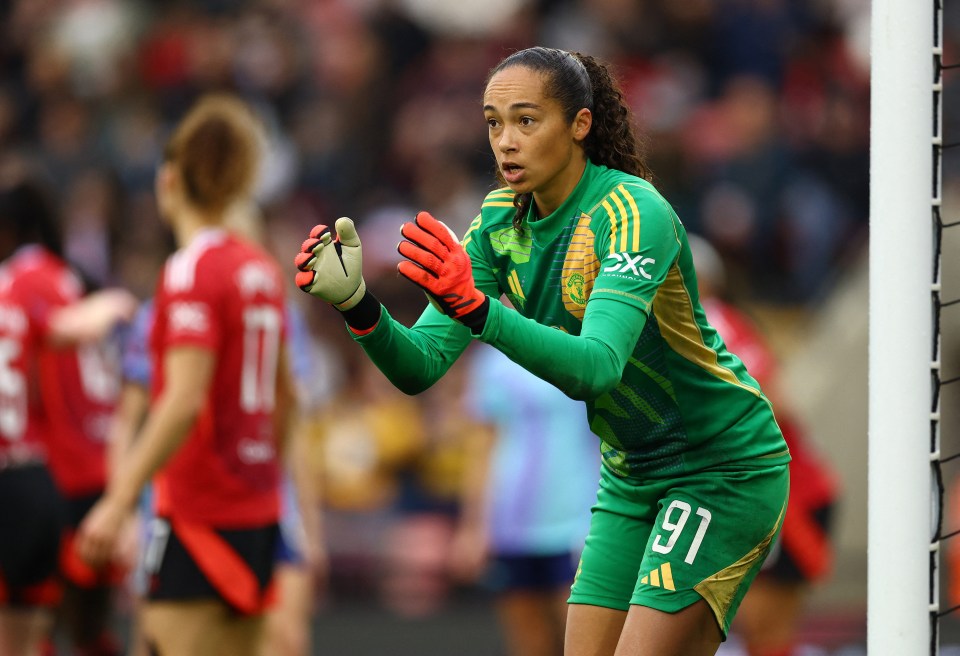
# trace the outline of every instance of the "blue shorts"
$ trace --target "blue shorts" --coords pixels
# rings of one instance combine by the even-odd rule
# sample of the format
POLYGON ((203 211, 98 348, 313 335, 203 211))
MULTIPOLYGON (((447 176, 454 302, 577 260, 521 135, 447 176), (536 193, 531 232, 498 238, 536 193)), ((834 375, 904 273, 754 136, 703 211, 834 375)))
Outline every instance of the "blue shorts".
POLYGON ((281 516, 279 526, 280 530, 276 548, 275 559, 279 564, 300 565, 305 563, 304 544, 305 537, 302 517, 292 481, 289 476, 283 476, 281 488, 281 516))
POLYGON ((293 565, 298 566, 304 564, 305 558, 302 549, 300 549, 296 539, 291 537, 281 524, 276 545, 274 560, 278 564, 293 565))
POLYGON ((484 587, 496 593, 500 593, 516 590, 534 590, 547 591, 570 586, 575 576, 579 553, 566 552, 550 555, 521 555, 503 554, 493 557, 484 579, 484 587))

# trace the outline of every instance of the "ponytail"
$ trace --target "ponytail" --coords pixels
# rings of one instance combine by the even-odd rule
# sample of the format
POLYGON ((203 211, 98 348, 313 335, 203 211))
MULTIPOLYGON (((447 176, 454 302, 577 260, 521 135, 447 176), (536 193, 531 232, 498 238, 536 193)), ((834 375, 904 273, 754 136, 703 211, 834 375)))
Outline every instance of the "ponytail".
POLYGON ((643 145, 639 136, 635 133, 633 113, 624 98, 620 86, 612 76, 608 67, 591 56, 578 53, 573 54, 580 61, 588 72, 591 83, 594 106, 592 108, 593 120, 591 129, 584 141, 584 149, 591 162, 628 173, 647 180, 653 177, 643 157, 643 145))

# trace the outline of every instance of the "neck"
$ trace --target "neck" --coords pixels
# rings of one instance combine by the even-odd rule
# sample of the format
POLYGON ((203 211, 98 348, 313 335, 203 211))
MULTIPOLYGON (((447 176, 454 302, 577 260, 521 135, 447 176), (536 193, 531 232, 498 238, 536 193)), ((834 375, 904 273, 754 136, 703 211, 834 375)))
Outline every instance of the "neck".
POLYGON ((187 246, 202 230, 222 225, 222 215, 217 212, 204 212, 192 207, 186 207, 179 210, 173 223, 173 231, 178 247, 187 246))
POLYGON ((586 167, 586 158, 582 157, 573 161, 564 170, 560 172, 550 185, 541 190, 533 192, 533 198, 538 215, 542 218, 548 216, 557 210, 570 195, 576 187, 582 177, 586 167))

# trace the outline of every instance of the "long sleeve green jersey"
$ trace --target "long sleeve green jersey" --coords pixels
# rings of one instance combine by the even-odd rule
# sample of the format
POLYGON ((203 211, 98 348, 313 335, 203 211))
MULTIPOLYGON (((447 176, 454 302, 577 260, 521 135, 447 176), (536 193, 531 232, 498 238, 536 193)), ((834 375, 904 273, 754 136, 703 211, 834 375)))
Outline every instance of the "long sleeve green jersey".
MULTIPOLYGON (((549 216, 537 218, 531 209, 518 232, 513 225, 515 193, 506 188, 490 192, 462 241, 470 257, 476 286, 491 298, 489 315, 480 338, 572 397, 585 400, 590 426, 599 438, 603 462, 617 475, 626 478, 661 477, 724 467, 762 467, 787 463, 790 458, 769 402, 738 357, 727 350, 700 305, 691 253, 681 221, 653 185, 643 179, 589 162, 579 183, 563 204, 549 216), (513 309, 497 300, 506 295, 513 309)), ((473 338, 468 328, 428 306, 415 325, 409 328, 391 318, 385 308, 377 326, 365 335, 354 336, 383 373, 401 390, 413 394, 429 387, 444 374, 473 338)), ((544 448, 564 448, 549 443, 550 436, 544 436, 544 448)))

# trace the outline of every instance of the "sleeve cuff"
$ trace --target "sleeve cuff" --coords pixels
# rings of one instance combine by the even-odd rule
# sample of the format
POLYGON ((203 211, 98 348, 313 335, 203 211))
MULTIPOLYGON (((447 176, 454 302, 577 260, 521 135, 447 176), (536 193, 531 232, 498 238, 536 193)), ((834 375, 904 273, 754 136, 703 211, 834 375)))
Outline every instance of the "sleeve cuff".
POLYGON ((487 310, 485 320, 479 331, 474 332, 471 328, 474 337, 485 343, 493 345, 499 332, 500 318, 500 312, 506 309, 499 301, 492 300, 488 296, 487 310))
POLYGON ((357 304, 346 310, 341 311, 342 316, 349 327, 355 334, 362 335, 370 332, 377 326, 382 314, 381 304, 371 291, 367 290, 365 294, 357 304))
POLYGON ((491 303, 489 296, 484 296, 484 300, 480 307, 460 318, 459 321, 470 328, 472 335, 477 336, 483 332, 488 318, 489 310, 491 303))

